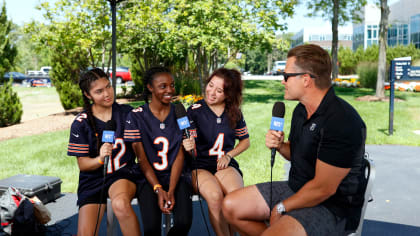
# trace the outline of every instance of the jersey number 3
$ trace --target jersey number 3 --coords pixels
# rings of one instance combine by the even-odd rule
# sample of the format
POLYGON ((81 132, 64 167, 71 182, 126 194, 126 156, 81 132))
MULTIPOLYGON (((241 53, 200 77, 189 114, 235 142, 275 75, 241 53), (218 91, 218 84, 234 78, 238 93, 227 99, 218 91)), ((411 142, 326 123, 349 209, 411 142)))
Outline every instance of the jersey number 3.
POLYGON ((224 133, 219 133, 219 134, 213 146, 209 151, 209 155, 212 156, 217 155, 217 159, 219 159, 224 156, 225 152, 221 149, 223 149, 224 141, 224 133))
POLYGON ((158 155, 161 159, 161 163, 157 162, 154 162, 153 165, 156 170, 163 170, 167 168, 168 164, 168 160, 167 156, 168 152, 169 142, 165 137, 158 137, 154 140, 154 144, 158 145, 158 144, 162 143, 162 150, 158 152, 158 155))

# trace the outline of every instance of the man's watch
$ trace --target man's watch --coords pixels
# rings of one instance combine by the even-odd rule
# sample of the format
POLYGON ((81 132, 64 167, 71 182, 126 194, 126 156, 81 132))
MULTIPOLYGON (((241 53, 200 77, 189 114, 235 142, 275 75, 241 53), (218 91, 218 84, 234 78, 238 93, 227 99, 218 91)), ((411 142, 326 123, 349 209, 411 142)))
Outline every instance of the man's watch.
POLYGON ((279 214, 283 215, 286 211, 286 209, 283 203, 284 202, 279 202, 281 203, 277 204, 276 209, 279 214))

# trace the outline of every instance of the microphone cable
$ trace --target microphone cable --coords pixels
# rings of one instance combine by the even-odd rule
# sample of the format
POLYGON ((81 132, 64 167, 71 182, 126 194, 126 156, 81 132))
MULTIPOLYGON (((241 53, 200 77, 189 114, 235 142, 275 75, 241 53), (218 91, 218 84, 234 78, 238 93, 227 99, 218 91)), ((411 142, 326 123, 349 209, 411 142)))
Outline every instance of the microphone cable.
MULTIPOLYGON (((109 158, 106 158, 105 156, 104 166, 103 177, 101 189, 100 196, 100 203, 103 197, 105 184, 106 176, 106 166, 107 168, 109 158)), ((95 230, 93 236, 96 236, 97 229, 99 222, 100 215, 102 203, 99 204, 99 205, 97 217, 95 226, 95 230)))

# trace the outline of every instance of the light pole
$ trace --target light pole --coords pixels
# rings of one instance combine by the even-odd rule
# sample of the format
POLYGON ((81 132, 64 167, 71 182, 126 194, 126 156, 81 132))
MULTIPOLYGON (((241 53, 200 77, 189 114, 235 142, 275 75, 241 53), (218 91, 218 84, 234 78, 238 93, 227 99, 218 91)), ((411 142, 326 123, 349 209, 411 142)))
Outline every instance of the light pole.
POLYGON ((107 0, 109 1, 111 6, 112 20, 112 85, 114 89, 114 99, 116 99, 116 5, 120 2, 125 1, 123 0, 107 0))

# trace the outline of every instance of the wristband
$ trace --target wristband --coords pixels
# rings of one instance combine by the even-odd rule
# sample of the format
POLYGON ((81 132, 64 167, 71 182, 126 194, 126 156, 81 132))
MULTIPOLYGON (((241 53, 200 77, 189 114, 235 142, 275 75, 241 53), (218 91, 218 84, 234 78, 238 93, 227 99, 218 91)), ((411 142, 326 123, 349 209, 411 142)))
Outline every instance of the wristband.
POLYGON ((157 189, 160 188, 162 188, 162 185, 158 184, 156 184, 153 186, 153 190, 156 194, 157 193, 157 189))
POLYGON ((230 159, 234 159, 233 158, 230 154, 226 154, 226 157, 227 155, 230 159))
POLYGON ((105 163, 99 158, 98 159, 98 163, 102 165, 105 163))

